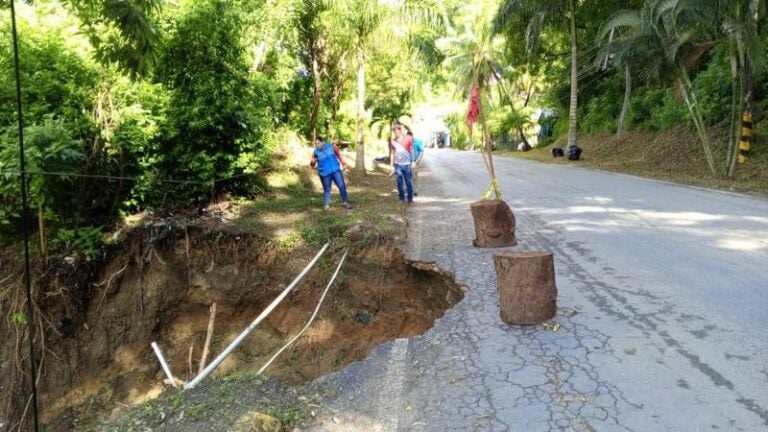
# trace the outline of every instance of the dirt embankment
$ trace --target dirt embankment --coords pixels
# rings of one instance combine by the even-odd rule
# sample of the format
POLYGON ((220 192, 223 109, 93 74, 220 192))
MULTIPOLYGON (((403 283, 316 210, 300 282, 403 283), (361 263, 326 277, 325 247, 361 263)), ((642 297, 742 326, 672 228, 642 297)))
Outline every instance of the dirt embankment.
MULTIPOLYGON (((154 398, 164 392, 163 374, 149 344, 158 341, 177 377, 187 380, 197 371, 208 324, 210 304, 218 303, 210 360, 264 309, 306 264, 316 250, 308 247, 287 248, 259 236, 156 219, 128 232, 101 265, 62 260, 36 282, 38 313, 38 347, 44 347, 37 357, 43 360, 39 384, 41 415, 47 430, 85 430, 125 408, 154 398)), ((365 243, 353 251, 312 328, 268 370, 268 374, 295 384, 308 381, 364 357, 372 347, 392 338, 411 336, 426 331, 440 315, 464 297, 452 276, 429 264, 406 262, 391 238, 365 238, 365 243)), ((329 252, 305 280, 268 319, 219 367, 219 376, 233 370, 254 371, 305 324, 333 270, 340 251, 329 252)), ((27 370, 23 324, 6 320, 0 328, 3 343, 0 388, 4 393, 2 420, 18 425, 21 414, 28 411, 27 390, 24 386, 22 370, 27 370)), ((3 309, 8 310, 24 300, 17 295, 20 277, 3 281, 3 309)), ((8 261, 0 263, 10 274, 21 275, 8 261)), ((30 429, 28 420, 21 430, 30 429)))
POLYGON ((683 126, 669 130, 657 132, 626 132, 619 136, 612 134, 589 135, 585 134, 579 137, 579 146, 583 148, 582 159, 578 162, 570 162, 565 158, 552 159, 550 151, 554 147, 566 148, 564 138, 546 147, 538 147, 529 152, 502 152, 518 157, 556 163, 572 163, 612 171, 626 173, 685 184, 735 191, 768 195, 768 138, 757 136, 752 146, 750 157, 746 164, 739 165, 733 178, 726 178, 725 171, 727 149, 725 145, 729 138, 727 129, 717 128, 710 130, 710 140, 712 144, 718 172, 714 177, 709 170, 701 145, 695 132, 683 126))

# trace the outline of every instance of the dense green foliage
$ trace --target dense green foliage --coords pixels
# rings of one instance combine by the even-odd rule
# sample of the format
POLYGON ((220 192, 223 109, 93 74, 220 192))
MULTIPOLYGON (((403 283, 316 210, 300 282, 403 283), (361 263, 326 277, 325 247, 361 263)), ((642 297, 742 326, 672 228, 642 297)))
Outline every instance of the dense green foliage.
MULTIPOLYGON (((536 114, 546 108, 559 114, 554 125, 555 139, 566 134, 577 143, 576 129, 584 133, 611 133, 629 130, 656 132, 686 124, 698 131, 713 172, 733 174, 740 114, 746 107, 754 113, 758 132, 765 129, 766 89, 763 48, 768 38, 764 0, 738 0, 721 7, 718 1, 483 0, 469 5, 458 0, 338 1, 281 0, 113 1, 48 0, 18 3, 24 112, 32 215, 40 232, 40 247, 73 244, 79 230, 88 238, 88 227, 110 227, 125 213, 204 204, 219 192, 254 195, 281 130, 295 130, 308 139, 314 133, 350 142, 380 142, 393 121, 418 122, 417 105, 459 106, 444 122, 458 148, 477 143, 478 132, 470 136, 465 124, 466 99, 475 78, 483 89, 484 120, 496 147, 511 146, 524 139, 535 142, 536 114), (730 140, 710 142, 705 130, 716 125, 730 132, 730 140), (453 100, 443 99, 452 90, 453 100)), ((12 43, 8 30, 0 38, 0 230, 9 235, 18 230, 21 214, 12 43)), ((2 9, 0 24, 10 30, 9 11, 2 9)))
MULTIPOLYGON (((245 3, 216 0, 180 2, 153 23, 152 32, 162 32, 162 37, 153 42, 151 57, 159 60, 141 74, 103 52, 105 46, 80 35, 80 29, 90 30, 96 12, 72 7, 86 17, 74 15, 57 2, 51 1, 19 6, 20 54, 30 199, 41 235, 40 249, 44 254, 48 238, 53 246, 73 243, 59 240, 71 229, 87 232, 89 226, 110 226, 122 212, 202 203, 222 189, 249 194, 269 156, 265 146, 270 130, 289 117, 292 97, 292 80, 300 81, 291 62, 283 62, 269 50, 259 70, 254 70, 244 30, 259 31, 257 16, 262 10, 245 3)), ((14 72, 11 37, 1 37, 0 42, 0 146, 0 229, 9 234, 18 229, 21 215, 14 72)), ((10 29, 9 14, 4 11, 0 17, 4 28, 10 29)))
MULTIPOLYGON (((297 130, 309 139, 313 131, 347 141, 356 141, 357 124, 382 126, 407 114, 440 53, 434 48, 434 40, 443 34, 433 26, 441 2, 329 2, 297 0, 179 0, 175 1, 133 0, 127 2, 66 0, 45 0, 32 2, 17 1, 31 218, 39 232, 38 248, 45 256, 49 248, 94 250, 94 228, 106 229, 120 221, 121 215, 146 210, 161 211, 180 206, 202 205, 222 191, 249 196, 262 190, 262 175, 270 160, 270 150, 280 146, 281 130, 297 130), (354 108, 359 80, 368 76, 362 113, 354 108), (407 18, 410 31, 395 31, 390 27, 407 18)), ((12 235, 20 230, 21 204, 13 50, 10 34, 10 14, 4 2, 0 17, 3 32, 0 38, 0 225, 0 236, 12 235)), ((374 128, 364 127, 363 134, 373 136, 374 128)))
POLYGON ((712 0, 581 1, 574 2, 575 33, 571 34, 562 14, 568 2, 555 0, 534 2, 522 0, 504 0, 499 2, 494 22, 496 31, 505 38, 509 64, 514 68, 532 71, 540 85, 535 101, 536 105, 555 109, 560 115, 555 131, 561 136, 569 128, 565 115, 571 107, 576 109, 579 131, 591 133, 611 133, 623 130, 658 131, 685 124, 686 118, 697 131, 712 174, 723 172, 733 176, 742 110, 750 109, 759 123, 764 118, 765 20, 765 2, 757 0, 740 0, 721 2, 712 0), (727 142, 710 142, 707 129, 721 125, 732 132, 727 142), (576 77, 578 103, 569 99, 573 71, 576 77), (726 160, 716 160, 715 156, 717 146, 727 148, 726 160), (570 49, 572 40, 576 47, 576 60, 571 66, 570 49))

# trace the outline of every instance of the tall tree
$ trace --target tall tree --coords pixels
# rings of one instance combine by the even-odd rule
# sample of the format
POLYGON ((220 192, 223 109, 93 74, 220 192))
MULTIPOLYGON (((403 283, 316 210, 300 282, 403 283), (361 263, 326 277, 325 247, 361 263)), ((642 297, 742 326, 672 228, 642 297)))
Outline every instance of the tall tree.
POLYGON ((498 10, 494 19, 494 33, 505 32, 517 36, 521 35, 525 38, 527 51, 531 55, 537 55, 540 37, 545 28, 555 28, 561 31, 566 29, 569 36, 571 57, 570 97, 569 112, 569 126, 567 143, 568 147, 577 145, 577 136, 578 80, 579 76, 578 69, 578 41, 576 17, 577 10, 584 2, 573 0, 504 0, 498 10), (567 21, 561 18, 567 16, 567 21))
POLYGON ((496 182, 491 149, 490 137, 486 122, 486 116, 483 111, 485 95, 489 96, 494 85, 503 88, 502 76, 504 72, 504 67, 500 61, 503 55, 499 41, 491 32, 491 24, 487 19, 488 14, 481 11, 467 21, 460 34, 441 41, 447 53, 445 63, 450 70, 457 85, 457 89, 462 96, 475 95, 479 98, 479 113, 478 120, 480 124, 483 144, 485 150, 484 159, 491 181, 491 185, 488 192, 494 192, 498 199, 501 195, 496 182))
POLYGON ((620 11, 603 25, 601 37, 613 31, 617 35, 606 50, 624 57, 631 57, 652 79, 661 79, 666 76, 674 77, 674 81, 680 90, 697 132, 710 172, 716 176, 717 171, 713 150, 709 139, 708 130, 690 73, 711 49, 723 42, 729 46, 732 70, 731 155, 726 162, 728 168, 732 171, 738 138, 743 104, 743 81, 747 60, 761 68, 765 64, 762 49, 751 21, 749 1, 743 0, 732 1, 726 5, 714 0, 652 0, 646 2, 640 10, 620 11))
POLYGON ((757 25, 762 5, 760 0, 734 0, 721 7, 717 7, 717 12, 722 13, 722 29, 724 29, 725 42, 728 46, 731 66, 732 90, 731 130, 729 148, 726 163, 726 173, 730 178, 734 176, 737 164, 741 134, 742 116, 745 111, 751 111, 752 90, 751 85, 751 75, 756 72, 762 72, 766 66, 764 46, 759 37, 757 25))
POLYGON ((153 17, 163 4, 163 0, 64 0, 65 4, 81 19, 85 32, 96 51, 98 59, 103 62, 117 64, 120 68, 134 76, 144 74, 148 72, 156 55, 156 51, 159 40, 158 33, 153 17))
POLYGON ((367 55, 374 42, 390 42, 394 39, 408 40, 411 35, 411 24, 431 21, 439 25, 445 22, 442 1, 438 0, 339 0, 334 2, 337 13, 341 16, 345 16, 353 30, 355 55, 357 62, 357 145, 355 171, 365 175, 365 155, 364 130, 366 123, 366 73, 367 55))
POLYGON ((299 34, 299 39, 302 50, 302 54, 311 71, 312 81, 312 100, 310 114, 310 139, 314 139, 317 135, 318 114, 320 106, 322 76, 326 66, 327 34, 327 28, 324 24, 322 14, 328 10, 328 4, 322 0, 301 0, 297 6, 295 19, 299 34))

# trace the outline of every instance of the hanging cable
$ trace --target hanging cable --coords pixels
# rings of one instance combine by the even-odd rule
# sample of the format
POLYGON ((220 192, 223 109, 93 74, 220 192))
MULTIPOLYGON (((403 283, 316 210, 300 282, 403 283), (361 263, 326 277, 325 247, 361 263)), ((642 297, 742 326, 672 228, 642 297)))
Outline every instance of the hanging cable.
MULTIPOLYGON (((137 182, 145 180, 139 177, 135 177, 93 174, 83 174, 72 172, 47 171, 39 170, 34 171, 28 170, 25 171, 13 169, 1 169, 0 173, 4 174, 19 175, 23 174, 28 175, 38 175, 55 177, 76 178, 98 179, 118 181, 124 181, 137 182)), ((176 179, 169 178, 165 179, 151 179, 158 183, 184 184, 205 185, 214 185, 214 184, 249 176, 257 176, 267 171, 264 168, 256 172, 240 174, 222 178, 218 178, 208 181, 176 179)))
POLYGON ((16 19, 15 0, 10 0, 11 14, 16 86, 17 111, 19 140, 19 164, 21 173, 20 178, 22 198, 22 224, 24 251, 24 281, 27 293, 27 321, 30 363, 30 378, 32 390, 32 408, 35 432, 39 431, 38 408, 37 401, 36 362, 34 344, 34 310, 31 286, 31 270, 29 252, 29 238, 27 182, 25 171, 24 130, 24 120, 22 106, 22 101, 20 67, 18 37, 16 19))

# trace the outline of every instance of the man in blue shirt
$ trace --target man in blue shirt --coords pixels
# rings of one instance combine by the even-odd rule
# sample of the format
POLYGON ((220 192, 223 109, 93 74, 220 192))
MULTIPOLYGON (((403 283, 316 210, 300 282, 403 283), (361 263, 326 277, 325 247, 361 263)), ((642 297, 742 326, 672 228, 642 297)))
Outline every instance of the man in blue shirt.
POLYGON ((409 130, 407 134, 413 139, 413 155, 414 159, 412 171, 412 179, 414 195, 419 195, 416 191, 418 173, 418 169, 424 155, 424 145, 422 140, 413 137, 413 133, 409 130))

